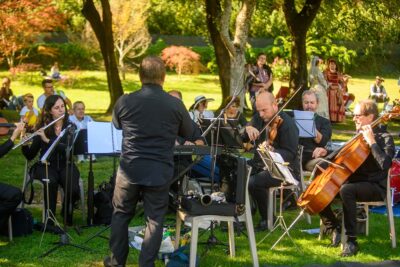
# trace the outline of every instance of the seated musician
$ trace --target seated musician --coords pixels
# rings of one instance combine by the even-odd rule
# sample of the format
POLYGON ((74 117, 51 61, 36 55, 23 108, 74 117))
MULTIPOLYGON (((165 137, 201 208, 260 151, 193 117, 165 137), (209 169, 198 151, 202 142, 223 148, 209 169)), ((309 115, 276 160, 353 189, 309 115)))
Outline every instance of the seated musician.
POLYGON ((193 105, 189 108, 189 113, 190 117, 195 123, 200 124, 201 119, 206 118, 213 118, 215 113, 211 112, 213 111, 207 110, 208 106, 208 102, 214 101, 214 99, 212 98, 207 98, 202 95, 200 95, 195 97, 195 101, 193 105))
MULTIPOLYGON (((344 244, 341 256, 345 257, 355 255, 359 249, 356 239, 357 232, 356 201, 382 201, 386 196, 387 175, 388 171, 391 166, 393 157, 395 152, 395 147, 393 139, 389 133, 381 127, 371 128, 371 124, 378 116, 378 109, 373 100, 360 101, 355 107, 353 120, 355 124, 357 132, 361 132, 365 141, 370 147, 371 151, 368 157, 361 165, 348 179, 341 187, 339 193, 342 200, 344 221, 345 233, 348 241, 344 244)), ((327 228, 332 230, 332 239, 331 246, 336 247, 340 245, 340 223, 332 211, 329 204, 320 214, 322 220, 327 228)), ((325 150, 322 156, 326 155, 328 151, 325 150)))
MULTIPOLYGON (((252 175, 249 182, 249 191, 251 195, 256 202, 261 216, 261 220, 255 230, 262 231, 267 229, 268 213, 268 188, 281 185, 281 180, 273 178, 267 170, 264 170, 264 165, 258 153, 255 153, 254 158, 249 164, 253 167, 252 175)), ((298 165, 297 150, 299 137, 297 128, 293 119, 283 111, 279 115, 283 120, 277 131, 276 139, 270 142, 269 149, 280 154, 284 160, 290 164, 289 166, 292 170, 292 173, 296 171, 298 165)), ((264 130, 260 135, 260 132, 270 121, 278 111, 278 106, 274 97, 271 92, 261 91, 256 98, 256 105, 257 113, 253 115, 251 122, 246 127, 246 132, 251 142, 255 141, 257 146, 265 141, 268 134, 264 130)), ((294 177, 299 177, 295 173, 294 177)))
MULTIPOLYGON (((7 228, 7 222, 9 217, 17 207, 20 203, 22 199, 22 195, 21 191, 17 188, 13 186, 4 183, 0 183, 0 231, 7 228)), ((15 139, 20 135, 24 128, 24 123, 17 123, 12 135, 7 141, 0 145, 0 158, 7 154, 10 151, 14 144, 15 139)))
MULTIPOLYGON (((33 177, 40 180, 44 183, 43 179, 49 179, 48 188, 48 194, 46 184, 44 187, 44 192, 45 206, 55 215, 56 209, 58 188, 60 184, 65 193, 68 188, 63 204, 63 210, 66 203, 74 203, 79 200, 79 181, 80 173, 76 166, 67 155, 67 138, 70 133, 66 132, 52 153, 48 158, 48 166, 40 162, 36 163, 30 171, 33 173, 33 177), (67 173, 71 180, 67 189, 67 173)), ((35 158, 38 152, 42 158, 61 133, 70 123, 68 119, 68 113, 64 99, 58 95, 51 95, 46 98, 37 126, 37 135, 33 137, 32 144, 28 146, 26 142, 22 148, 22 152, 27 160, 31 160, 35 158), (54 124, 44 129, 44 127, 57 119, 54 124)), ((73 218, 73 205, 66 205, 67 209, 66 223, 72 226, 73 218)), ((49 223, 53 222, 50 219, 49 223)))
MULTIPOLYGON (((321 150, 316 148, 325 147, 331 138, 332 133, 331 124, 329 120, 315 113, 314 119, 316 130, 316 134, 315 138, 300 138, 299 143, 304 146, 303 151, 302 161, 303 169, 308 171, 312 171, 317 163, 320 156, 321 150)), ((315 92, 310 90, 305 90, 302 95, 302 105, 304 111, 309 111, 316 112, 319 104, 319 100, 315 92)))
MULTIPOLYGON (((175 145, 204 145, 205 143, 203 138, 201 135, 201 131, 198 125, 192 120, 192 124, 195 131, 193 131, 193 136, 190 138, 186 139, 178 136, 177 141, 176 139, 175 145)), ((179 156, 174 156, 174 177, 177 178, 178 174, 193 162, 192 160, 192 156, 190 155, 177 155, 179 156)), ((171 96, 172 96, 181 100, 182 102, 182 94, 180 91, 176 90, 172 90, 168 92, 171 96)), ((171 186, 171 191, 172 189, 175 193, 178 192, 178 181, 175 181, 171 186)))

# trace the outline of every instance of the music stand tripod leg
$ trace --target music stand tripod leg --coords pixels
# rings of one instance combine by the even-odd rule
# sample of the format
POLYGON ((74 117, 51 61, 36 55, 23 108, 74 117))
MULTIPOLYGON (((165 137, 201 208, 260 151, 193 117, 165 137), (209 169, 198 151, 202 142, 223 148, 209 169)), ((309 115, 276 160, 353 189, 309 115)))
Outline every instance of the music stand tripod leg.
POLYGON ((286 223, 284 226, 285 227, 284 232, 279 238, 273 245, 271 248, 271 250, 278 244, 287 233, 288 236, 292 242, 301 253, 301 250, 294 241, 289 232, 298 221, 303 215, 304 213, 304 209, 303 209, 296 218, 290 225, 289 227, 286 227, 286 223))

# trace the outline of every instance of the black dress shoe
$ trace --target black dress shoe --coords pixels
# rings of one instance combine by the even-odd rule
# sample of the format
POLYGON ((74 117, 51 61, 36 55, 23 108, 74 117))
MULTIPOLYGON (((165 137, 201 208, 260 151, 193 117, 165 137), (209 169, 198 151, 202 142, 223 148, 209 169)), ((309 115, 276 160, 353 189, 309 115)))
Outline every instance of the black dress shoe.
POLYGON ((332 231, 331 244, 330 243, 329 247, 338 247, 340 245, 341 241, 341 229, 340 229, 337 228, 332 231))
POLYGON ((108 257, 105 257, 103 261, 103 265, 106 267, 124 267, 124 265, 113 264, 110 256, 106 256, 108 257))
POLYGON ((267 220, 261 220, 257 226, 255 228, 255 232, 261 232, 267 230, 268 228, 267 220))
POLYGON ((359 249, 358 243, 355 241, 347 241, 343 248, 341 255, 343 257, 347 257, 356 255, 359 249))

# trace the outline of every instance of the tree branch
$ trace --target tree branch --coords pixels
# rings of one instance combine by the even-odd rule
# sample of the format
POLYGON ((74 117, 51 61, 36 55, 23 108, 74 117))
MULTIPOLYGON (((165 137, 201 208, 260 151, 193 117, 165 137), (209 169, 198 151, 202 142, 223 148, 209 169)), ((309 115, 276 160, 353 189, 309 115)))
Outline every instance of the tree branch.
POLYGON ((255 7, 256 1, 254 0, 244 0, 241 8, 237 16, 236 21, 236 25, 235 36, 233 44, 236 48, 243 49, 244 49, 248 39, 248 34, 251 22, 252 13, 253 13, 255 7))
POLYGON ((220 24, 220 32, 221 38, 232 57, 236 54, 236 51, 232 41, 229 34, 230 25, 230 21, 232 10, 232 1, 230 0, 224 0, 224 6, 221 17, 220 24))

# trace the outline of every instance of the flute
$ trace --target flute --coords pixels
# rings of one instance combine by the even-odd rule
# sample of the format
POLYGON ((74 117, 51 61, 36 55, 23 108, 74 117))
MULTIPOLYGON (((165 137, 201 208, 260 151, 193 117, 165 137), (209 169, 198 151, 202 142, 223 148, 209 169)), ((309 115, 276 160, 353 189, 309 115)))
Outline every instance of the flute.
POLYGON ((15 149, 29 141, 34 137, 36 136, 38 131, 41 129, 45 130, 46 129, 57 122, 58 121, 64 118, 65 115, 63 115, 58 118, 54 120, 50 123, 47 125, 41 128, 28 137, 22 140, 21 141, 21 142, 14 146, 12 149, 15 149))

